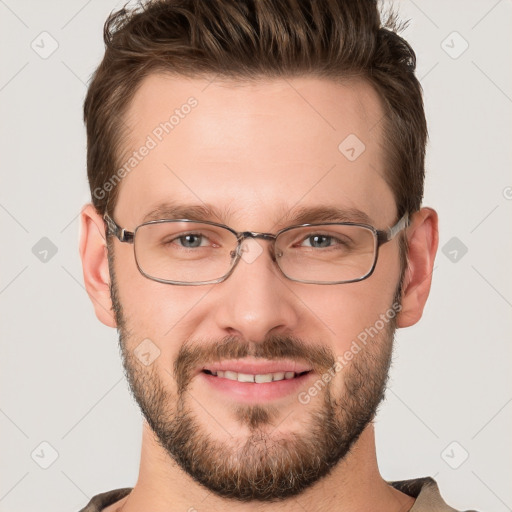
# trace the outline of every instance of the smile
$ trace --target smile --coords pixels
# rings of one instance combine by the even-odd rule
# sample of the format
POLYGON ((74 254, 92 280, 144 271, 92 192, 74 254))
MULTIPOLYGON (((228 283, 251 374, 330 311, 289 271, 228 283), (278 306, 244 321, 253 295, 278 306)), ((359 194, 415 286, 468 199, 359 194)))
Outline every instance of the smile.
POLYGON ((217 371, 203 370, 204 373, 220 378, 246 383, 267 383, 293 379, 310 372, 307 371, 301 372, 296 372, 290 371, 259 374, 242 373, 231 371, 217 371))

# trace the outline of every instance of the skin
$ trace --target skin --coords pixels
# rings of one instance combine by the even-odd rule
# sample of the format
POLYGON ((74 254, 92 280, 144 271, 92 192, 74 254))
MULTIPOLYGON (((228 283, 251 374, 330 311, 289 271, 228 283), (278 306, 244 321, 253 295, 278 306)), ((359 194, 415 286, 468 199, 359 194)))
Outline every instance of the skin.
MULTIPOLYGON (((133 231, 151 207, 168 198, 191 204, 209 203, 218 207, 226 215, 211 220, 224 223, 238 231, 275 232, 288 224, 282 224, 283 214, 298 206, 336 206, 363 210, 377 229, 386 229, 398 220, 393 194, 385 180, 385 158, 380 142, 383 111, 375 90, 362 81, 341 84, 314 78, 268 80, 250 84, 150 75, 141 85, 126 116, 130 136, 124 145, 128 153, 140 147, 156 127, 193 95, 199 103, 120 183, 119 198, 113 216, 120 226, 133 231), (337 148, 351 132, 364 142, 366 150, 352 163, 337 148)), ((285 279, 271 260, 264 241, 258 241, 264 250, 250 265, 242 261, 226 281, 214 285, 176 286, 161 284, 143 277, 135 265, 133 246, 114 240, 114 263, 120 301, 130 329, 127 350, 133 350, 145 337, 153 340, 162 352, 151 367, 170 394, 176 392, 176 383, 169 371, 185 339, 204 340, 211 343, 230 335, 258 343, 270 335, 294 335, 313 344, 326 345, 334 354, 343 354, 360 332, 372 324, 391 306, 400 275, 398 239, 381 246, 377 267, 370 278, 356 283, 328 286, 298 283, 285 279)), ((158 443, 155 435, 144 421, 139 479, 130 495, 105 510, 128 512, 145 509, 154 511, 197 510, 339 510, 409 510, 415 500, 391 488, 379 474, 375 452, 374 427, 369 423, 348 454, 327 476, 298 495, 279 503, 235 502, 210 493, 184 472, 158 443)), ((414 214, 407 234, 409 249, 397 327, 413 326, 420 318, 431 287, 431 275, 438 241, 436 212, 426 207, 414 214)), ((90 203, 82 208, 80 250, 86 287, 99 320, 107 326, 117 327, 111 299, 104 222, 90 203)), ((215 440, 235 443, 250 435, 222 394, 214 392, 195 380, 189 389, 195 400, 188 403, 203 430, 215 440)), ((294 396, 278 399, 278 435, 304 434, 305 425, 297 419, 318 405, 317 400, 303 406, 294 396)), ((337 373, 331 384, 334 395, 344 393, 344 372, 337 373)))

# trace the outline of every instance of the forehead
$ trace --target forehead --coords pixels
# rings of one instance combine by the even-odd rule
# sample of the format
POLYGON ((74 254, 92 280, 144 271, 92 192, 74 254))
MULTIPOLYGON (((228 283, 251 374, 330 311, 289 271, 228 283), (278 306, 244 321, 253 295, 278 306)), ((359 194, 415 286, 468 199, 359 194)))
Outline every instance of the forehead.
POLYGON ((392 193, 384 180, 385 162, 381 139, 383 112, 378 96, 370 85, 358 79, 338 84, 330 80, 313 78, 279 78, 248 82, 218 81, 215 77, 196 79, 154 74, 142 82, 129 107, 124 120, 127 131, 120 163, 124 170, 115 214, 125 222, 136 224, 157 206, 166 202, 189 204, 210 204, 225 212, 225 218, 219 219, 241 229, 268 229, 269 218, 281 216, 295 207, 331 206, 364 211, 369 218, 393 220, 395 208, 392 193))

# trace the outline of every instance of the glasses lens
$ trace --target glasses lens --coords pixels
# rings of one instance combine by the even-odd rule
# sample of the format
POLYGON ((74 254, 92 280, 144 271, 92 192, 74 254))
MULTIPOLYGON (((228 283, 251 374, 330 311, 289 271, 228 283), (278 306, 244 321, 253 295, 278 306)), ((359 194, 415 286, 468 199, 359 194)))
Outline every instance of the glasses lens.
POLYGON ((174 221, 172 222, 159 222, 143 225, 138 228, 135 238, 135 254, 138 265, 142 272, 149 277, 169 281, 189 283, 207 281, 212 281, 224 276, 230 270, 237 243, 236 236, 225 228, 202 223, 174 221))
POLYGON ((294 228, 287 230, 280 234, 276 242, 276 255, 280 268, 286 276, 292 279, 309 282, 326 283, 332 283, 358 280, 367 275, 371 270, 374 264, 376 251, 376 238, 372 230, 359 226, 326 224, 322 225, 294 228))

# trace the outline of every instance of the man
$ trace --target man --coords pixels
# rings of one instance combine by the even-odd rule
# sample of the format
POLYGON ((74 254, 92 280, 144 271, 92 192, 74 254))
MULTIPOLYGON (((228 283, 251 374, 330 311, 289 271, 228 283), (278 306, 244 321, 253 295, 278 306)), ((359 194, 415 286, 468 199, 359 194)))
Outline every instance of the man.
POLYGON ((86 287, 100 322, 118 329, 126 376, 145 418, 139 478, 135 486, 97 494, 82 511, 309 510, 449 511, 432 478, 387 483, 378 472, 372 422, 386 386, 395 328, 412 326, 420 319, 429 291, 438 238, 436 211, 421 206, 427 132, 419 83, 414 75, 415 53, 391 28, 383 28, 375 1, 262 0, 162 0, 111 15, 105 27, 106 54, 90 85, 84 108, 88 139, 88 173, 93 202, 82 209, 80 250, 86 287))

